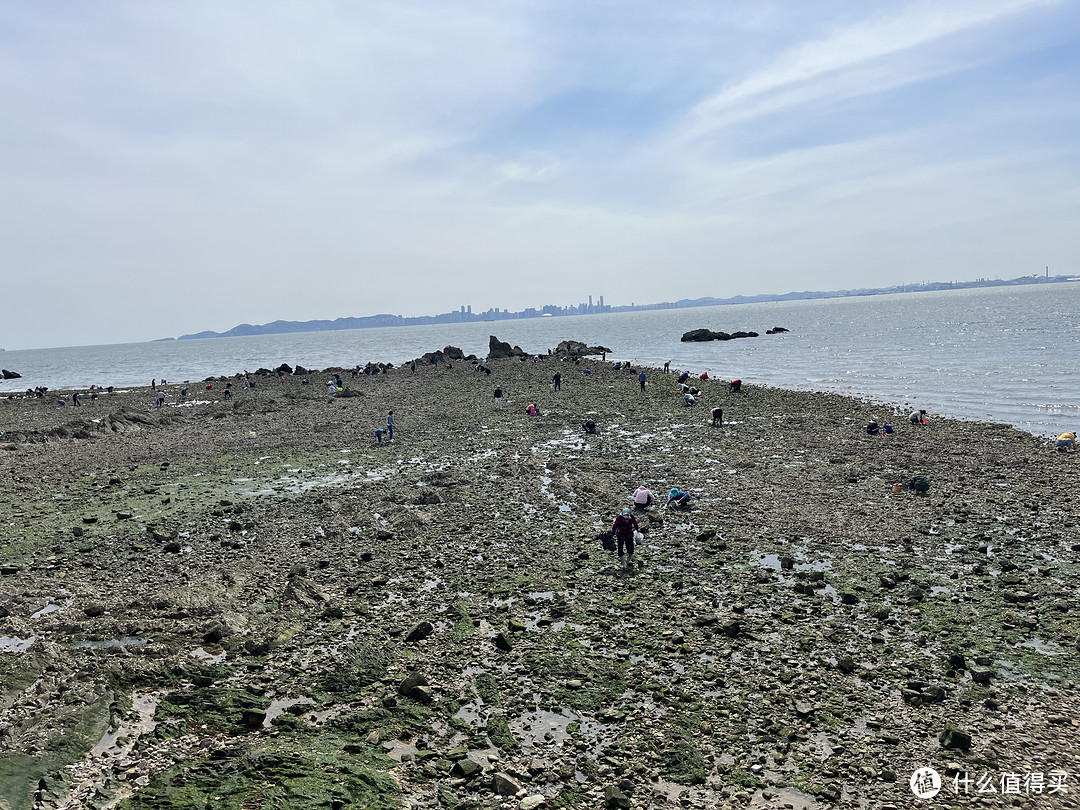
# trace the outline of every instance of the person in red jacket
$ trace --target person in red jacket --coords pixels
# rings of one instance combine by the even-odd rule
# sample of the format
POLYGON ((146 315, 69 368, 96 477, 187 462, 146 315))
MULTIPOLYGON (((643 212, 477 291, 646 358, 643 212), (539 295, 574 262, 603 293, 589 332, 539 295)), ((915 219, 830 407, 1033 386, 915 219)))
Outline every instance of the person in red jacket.
POLYGON ((628 568, 632 568, 632 556, 634 552, 634 533, 640 529, 629 508, 624 508, 614 521, 612 531, 617 540, 620 563, 624 561, 624 544, 626 549, 626 564, 628 568))

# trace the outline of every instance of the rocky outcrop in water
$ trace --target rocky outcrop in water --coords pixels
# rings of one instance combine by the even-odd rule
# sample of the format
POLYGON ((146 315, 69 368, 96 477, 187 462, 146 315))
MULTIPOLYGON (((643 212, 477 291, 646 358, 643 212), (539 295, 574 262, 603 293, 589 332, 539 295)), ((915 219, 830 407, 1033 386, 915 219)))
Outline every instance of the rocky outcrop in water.
POLYGON ((759 336, 757 332, 749 331, 739 331, 732 333, 728 333, 721 331, 714 331, 707 329, 698 329, 685 332, 681 338, 681 342, 705 342, 718 340, 724 341, 741 338, 755 337, 759 336))
POLYGON ((20 373, 6 369, 2 369, 0 372, 5 380, 10 379, 17 379, 23 377, 20 373))

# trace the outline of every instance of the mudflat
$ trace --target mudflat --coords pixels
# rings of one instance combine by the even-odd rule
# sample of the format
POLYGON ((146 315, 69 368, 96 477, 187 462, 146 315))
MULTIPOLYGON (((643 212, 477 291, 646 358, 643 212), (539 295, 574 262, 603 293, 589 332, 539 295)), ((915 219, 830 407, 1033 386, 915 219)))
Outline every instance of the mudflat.
POLYGON ((76 408, 42 400, 0 400, 0 806, 11 808, 758 807, 925 807, 908 782, 918 768, 936 769, 943 799, 1001 804, 1038 799, 1053 807, 1080 807, 1080 613, 1079 455, 1055 453, 1049 442, 1005 426, 936 418, 911 426, 905 409, 833 395, 704 382, 698 407, 683 408, 673 377, 652 369, 644 395, 635 375, 601 363, 493 361, 490 377, 463 363, 344 379, 352 397, 327 396, 326 375, 257 377, 256 387, 191 384, 186 402, 170 384, 161 408, 149 388, 102 394, 76 408), (644 537, 628 569, 596 539, 642 483, 663 500, 671 486, 691 492, 689 510, 655 508, 634 513, 644 537), (893 489, 918 473, 932 480, 927 495, 893 489), (873 418, 896 426, 893 435, 867 435, 863 427, 873 418), (395 440, 375 442, 389 409, 395 414, 395 440), (705 424, 715 405, 724 408, 724 426, 705 424), (505 407, 494 408, 494 386, 505 391, 505 407), (602 434, 582 434, 590 418, 602 434))

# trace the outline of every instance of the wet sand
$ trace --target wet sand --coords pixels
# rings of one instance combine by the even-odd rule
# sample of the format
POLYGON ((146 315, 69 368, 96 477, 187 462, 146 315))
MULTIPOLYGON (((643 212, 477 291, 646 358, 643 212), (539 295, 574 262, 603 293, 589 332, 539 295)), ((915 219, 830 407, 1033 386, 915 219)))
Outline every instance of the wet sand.
POLYGON ((429 366, 344 381, 360 397, 328 397, 323 374, 233 386, 233 401, 193 383, 185 404, 172 384, 160 409, 148 388, 105 394, 77 409, 45 400, 0 400, 0 482, 5 526, 0 567, 0 807, 239 807, 274 801, 283 807, 920 807, 907 782, 917 767, 936 767, 952 802, 954 774, 991 775, 1000 805, 1002 775, 1066 771, 1069 791, 1037 799, 1055 807, 1080 807, 1079 527, 1076 500, 1080 455, 1054 453, 1046 441, 1004 426, 933 418, 924 426, 909 425, 904 407, 745 385, 739 395, 709 381, 696 408, 682 408, 673 377, 651 369, 649 391, 610 364, 500 361, 489 378, 460 362, 450 371, 429 366), (630 573, 595 540, 641 482, 660 495, 674 485, 692 492, 691 510, 638 513, 645 539, 630 573), (892 490, 918 472, 932 477, 928 497, 892 490), (372 433, 394 409, 396 440, 378 446, 372 433), (867 436, 862 427, 873 417, 897 426, 892 436, 867 436), (704 424, 715 404, 724 407, 724 427, 704 424), (580 425, 591 417, 603 435, 584 437, 580 425), (506 408, 491 404, 496 383, 507 393, 506 408), (556 369, 565 377, 560 393, 549 386, 556 369))

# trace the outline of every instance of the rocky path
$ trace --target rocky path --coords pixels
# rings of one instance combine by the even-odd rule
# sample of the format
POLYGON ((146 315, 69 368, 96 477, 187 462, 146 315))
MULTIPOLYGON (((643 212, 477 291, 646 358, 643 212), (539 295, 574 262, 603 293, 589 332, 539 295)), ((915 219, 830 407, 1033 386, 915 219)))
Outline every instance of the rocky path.
POLYGON ((118 393, 77 409, 28 400, 1 400, 0 477, 5 530, 0 565, 0 807, 85 807, 888 807, 924 806, 908 785, 916 768, 933 767, 944 781, 938 802, 1080 807, 1080 705, 1076 602, 1080 578, 1080 529, 1074 503, 1079 457, 1052 453, 1046 442, 1002 426, 939 420, 913 427, 891 408, 835 396, 706 383, 701 408, 682 408, 672 378, 652 371, 648 393, 612 365, 505 361, 488 378, 463 364, 345 380, 356 397, 328 397, 321 379, 267 378, 221 402, 221 385, 184 404, 170 385, 166 407, 156 408, 147 390, 118 393), (661 494, 674 485, 692 492, 691 510, 638 513, 645 541, 629 572, 595 540, 641 482, 661 494), (917 472, 934 481, 927 498, 892 489, 917 472), (862 427, 872 416, 898 425, 893 436, 866 436, 862 427), (394 409, 395 442, 376 445, 373 433, 394 409), (712 404, 724 406, 725 427, 704 424, 712 404), (581 434, 587 417, 602 426, 599 438, 581 434), (491 405, 496 383, 507 392, 506 408, 491 405), (548 385, 555 369, 564 374, 561 392, 548 385))

